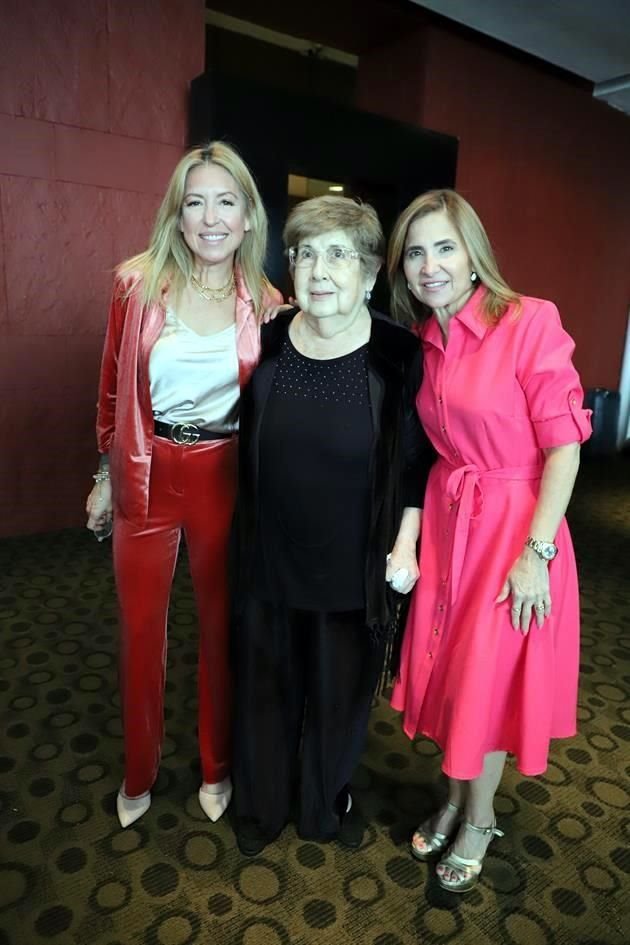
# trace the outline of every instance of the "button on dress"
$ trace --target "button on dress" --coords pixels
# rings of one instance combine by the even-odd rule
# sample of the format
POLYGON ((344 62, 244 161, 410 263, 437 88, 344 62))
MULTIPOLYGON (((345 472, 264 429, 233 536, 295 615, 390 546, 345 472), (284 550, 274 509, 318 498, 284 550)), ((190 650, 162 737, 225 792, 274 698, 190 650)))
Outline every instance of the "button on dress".
POLYGON ((552 613, 540 629, 534 623, 526 637, 511 628, 511 596, 499 605, 494 602, 526 540, 540 487, 545 448, 586 440, 590 434, 590 411, 582 409, 583 391, 571 358, 575 344, 562 327, 556 307, 548 301, 522 297, 520 312, 512 305, 495 327, 486 323, 479 308, 485 291, 481 287, 449 324, 449 340, 445 348, 437 320, 432 316, 419 330, 424 352, 424 379, 417 398, 418 414, 439 456, 430 474, 425 497, 419 559, 420 577, 413 594, 392 705, 403 713, 403 730, 411 738, 421 733, 437 742, 444 752, 443 771, 452 778, 471 779, 481 775, 485 753, 500 749, 515 754, 518 769, 525 775, 541 774, 546 768, 550 739, 575 734, 579 648, 579 601, 575 558, 566 519, 562 521, 556 537, 559 554, 549 565, 552 613))

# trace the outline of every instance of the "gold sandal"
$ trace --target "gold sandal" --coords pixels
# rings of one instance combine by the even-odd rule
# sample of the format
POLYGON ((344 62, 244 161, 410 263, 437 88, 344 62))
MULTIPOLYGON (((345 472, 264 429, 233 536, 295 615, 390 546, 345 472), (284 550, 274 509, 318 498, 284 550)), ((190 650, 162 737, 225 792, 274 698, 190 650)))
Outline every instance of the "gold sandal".
MULTIPOLYGON (((448 834, 439 833, 431 830, 431 824, 432 816, 417 828, 413 835, 410 845, 412 855, 417 859, 424 862, 430 860, 442 851, 450 841, 453 835, 458 828, 460 822, 458 818, 453 827, 452 831, 448 834), (415 845, 416 839, 424 843, 425 850, 419 850, 415 845)), ((448 801, 446 807, 459 813, 461 809, 448 801)))
MULTIPOLYGON (((445 880, 441 875, 437 874, 438 881, 441 887, 452 892, 461 893, 470 891, 477 885, 482 868, 485 852, 481 858, 464 858, 453 852, 451 847, 441 859, 438 864, 457 871, 460 875, 456 880, 445 880)), ((503 837, 505 833, 496 827, 496 820, 489 827, 478 827, 466 820, 462 820, 462 827, 477 832, 489 837, 486 852, 490 843, 495 836, 503 837)))

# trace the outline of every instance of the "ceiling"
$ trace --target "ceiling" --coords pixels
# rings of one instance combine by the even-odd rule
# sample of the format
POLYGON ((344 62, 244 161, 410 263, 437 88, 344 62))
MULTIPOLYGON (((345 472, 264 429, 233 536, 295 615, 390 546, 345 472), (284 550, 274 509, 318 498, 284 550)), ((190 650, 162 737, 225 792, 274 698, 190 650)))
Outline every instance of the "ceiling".
POLYGON ((418 25, 436 14, 527 53, 577 76, 586 83, 592 83, 595 96, 630 115, 630 0, 360 0, 361 18, 357 21, 357 0, 317 0, 317 16, 313 16, 312 5, 281 0, 207 0, 207 23, 240 32, 247 31, 261 39, 287 46, 303 53, 356 65, 357 56, 418 25))
POLYGON ((415 4, 537 57, 594 83, 593 95, 630 115, 630 0, 520 0, 414 0, 415 4))

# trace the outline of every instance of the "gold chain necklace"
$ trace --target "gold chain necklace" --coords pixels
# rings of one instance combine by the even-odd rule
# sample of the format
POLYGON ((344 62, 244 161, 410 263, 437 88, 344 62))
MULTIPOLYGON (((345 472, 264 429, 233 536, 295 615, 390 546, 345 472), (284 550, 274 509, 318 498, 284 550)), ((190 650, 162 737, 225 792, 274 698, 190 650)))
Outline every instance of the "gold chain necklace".
POLYGON ((195 291, 207 301, 212 302, 217 302, 222 301, 230 297, 233 293, 235 289, 235 279, 233 271, 229 280, 225 286, 217 289, 204 285, 196 278, 194 274, 191 274, 191 284, 195 291))

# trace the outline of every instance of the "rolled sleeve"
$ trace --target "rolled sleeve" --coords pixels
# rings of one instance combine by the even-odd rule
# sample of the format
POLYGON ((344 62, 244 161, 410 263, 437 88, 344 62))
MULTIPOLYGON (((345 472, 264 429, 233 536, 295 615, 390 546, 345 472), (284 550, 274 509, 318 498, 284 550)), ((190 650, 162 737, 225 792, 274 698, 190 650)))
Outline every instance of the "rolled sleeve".
POLYGON ((521 352, 518 374, 526 399, 538 446, 542 449, 578 442, 582 443, 591 436, 590 410, 583 408, 584 393, 571 358, 575 347, 572 339, 562 326, 557 308, 551 302, 540 302, 538 308, 531 316, 525 330, 521 352))
POLYGON ((583 392, 580 387, 570 391, 567 398, 567 411, 557 416, 533 421, 537 441, 540 448, 548 448, 575 442, 584 443, 590 436, 592 431, 590 422, 591 410, 582 408, 583 398, 583 392))

